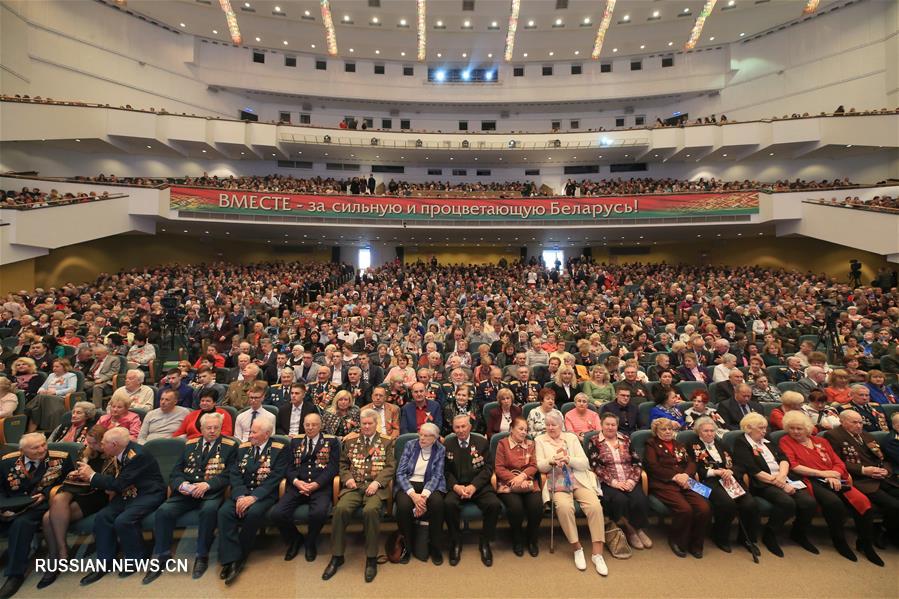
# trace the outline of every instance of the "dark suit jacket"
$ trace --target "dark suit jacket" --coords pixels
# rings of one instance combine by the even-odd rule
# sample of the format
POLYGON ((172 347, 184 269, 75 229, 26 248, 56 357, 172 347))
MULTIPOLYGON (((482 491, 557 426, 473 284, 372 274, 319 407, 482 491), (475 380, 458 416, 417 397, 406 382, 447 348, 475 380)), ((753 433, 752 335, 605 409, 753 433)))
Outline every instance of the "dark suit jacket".
POLYGON ((28 502, 25 498, 38 494, 43 494, 45 498, 45 505, 52 487, 63 482, 68 474, 75 468, 68 452, 51 450, 45 458, 30 475, 25 470, 23 453, 17 450, 4 454, 0 460, 0 506, 0 510, 4 509, 8 502, 28 502))
POLYGON ((156 459, 140 445, 134 442, 129 442, 124 451, 120 470, 117 476, 97 473, 90 479, 90 487, 106 491, 113 491, 117 495, 110 501, 126 503, 134 498, 157 494, 160 496, 160 502, 165 499, 165 490, 166 486, 156 459))
POLYGON ((823 387, 818 386, 814 381, 807 377, 804 377, 798 381, 796 385, 796 390, 803 395, 803 397, 807 399, 811 391, 818 389, 823 389, 823 387))
POLYGON ((556 406, 560 409, 563 404, 573 402, 575 396, 583 390, 583 386, 580 382, 570 387, 570 391, 571 395, 569 397, 565 392, 565 390, 554 382, 550 382, 545 387, 554 391, 555 395, 555 400, 556 406))
POLYGON ((718 477, 711 477, 707 476, 708 470, 725 468, 729 469, 733 469, 733 457, 730 451, 728 451, 722 442, 716 437, 714 440, 714 446, 718 453, 721 460, 715 460, 708 451, 706 451, 705 444, 700 440, 687 447, 697 465, 697 473, 701 481, 711 480, 716 481, 718 477))
POLYGON ((719 404, 734 398, 734 388, 732 383, 728 380, 716 383, 715 387, 715 395, 711 400, 719 404))
POLYGON ((228 472, 232 491, 231 498, 236 499, 242 496, 252 495, 258 499, 272 498, 277 499, 278 488, 281 480, 285 475, 290 455, 289 449, 285 447, 284 443, 269 439, 262 451, 260 462, 267 460, 269 464, 269 471, 267 475, 256 475, 260 464, 254 460, 255 449, 250 442, 241 443, 237 456, 228 472))
MULTIPOLYGON (((419 432, 418 431, 415 402, 408 402, 400 410, 400 434, 419 432)), ((431 421, 442 429, 443 421, 443 414, 439 403, 432 400, 426 400, 427 410, 431 417, 431 421)))
POLYGON ((683 366, 682 366, 677 369, 677 375, 681 381, 696 381, 698 380, 707 384, 711 381, 711 377, 709 377, 704 367, 699 367, 700 372, 704 375, 704 379, 697 379, 692 371, 683 366))
POLYGON ((899 469, 899 433, 892 433, 888 440, 881 445, 882 450, 889 461, 891 462, 895 469, 899 469))
MULTIPOLYGON (((290 426, 290 417, 294 406, 289 402, 279 407, 276 417, 276 433, 280 435, 288 435, 290 426)), ((307 401, 305 397, 301 407, 301 420, 300 433, 304 431, 302 424, 308 414, 313 413, 318 413, 318 410, 311 400, 307 401)))
POLYGON ((874 438, 870 433, 862 431, 860 435, 862 443, 858 443, 842 426, 837 426, 823 435, 831 445, 836 453, 844 462, 849 473, 852 477, 853 485, 866 494, 876 493, 883 484, 899 488, 899 482, 890 463, 884 459, 884 454, 874 438), (867 466, 885 468, 890 471, 890 476, 882 480, 876 479, 862 474, 862 468, 867 466))
POLYGON ((306 482, 315 482, 319 484, 319 492, 333 493, 333 478, 338 475, 340 452, 340 445, 336 437, 320 433, 319 438, 311 454, 304 455, 306 436, 302 434, 292 439, 290 447, 290 459, 286 473, 287 485, 291 487, 296 479, 306 482))
MULTIPOLYGON (((486 432, 488 439, 500 431, 500 428, 502 416, 502 411, 500 407, 496 406, 488 412, 486 432)), ((510 408, 510 414, 513 419, 522 415, 522 409, 519 405, 513 404, 510 408)))
POLYGON ((643 462, 650 484, 660 485, 673 484, 671 480, 676 474, 684 473, 693 478, 697 468, 690 451, 681 444, 674 442, 675 454, 670 453, 660 440, 652 436, 646 443, 643 462))
MULTIPOLYGON (((740 430, 739 424, 744 415, 741 410, 735 399, 729 399, 718 404, 717 410, 724 420, 726 425, 729 430, 740 430)), ((764 416, 764 411, 761 403, 755 400, 750 400, 748 404, 750 411, 755 412, 764 416)))
POLYGON ((493 491, 491 481, 494 457, 490 453, 488 441, 482 435, 469 434, 469 447, 463 450, 460 446, 458 437, 454 437, 448 440, 445 445, 446 451, 445 473, 447 492, 451 491, 454 485, 472 485, 476 488, 475 497, 493 491))
MULTIPOLYGON (((762 454, 756 455, 744 435, 740 435, 734 441, 734 462, 735 472, 741 480, 744 474, 749 475, 749 489, 759 489, 767 487, 768 483, 761 482, 756 476, 760 472, 771 473, 762 454)), ((765 442, 765 446, 770 450, 778 464, 788 461, 777 443, 765 442)))
POLYGON ((205 482, 211 486, 203 497, 208 498, 213 498, 223 492, 229 486, 229 478, 228 471, 236 458, 238 442, 230 437, 219 436, 210 449, 205 462, 202 458, 203 438, 198 436, 188 441, 182 453, 171 474, 170 481, 173 496, 179 496, 178 488, 183 482, 192 483, 205 482), (212 467, 207 469, 211 461, 212 467))

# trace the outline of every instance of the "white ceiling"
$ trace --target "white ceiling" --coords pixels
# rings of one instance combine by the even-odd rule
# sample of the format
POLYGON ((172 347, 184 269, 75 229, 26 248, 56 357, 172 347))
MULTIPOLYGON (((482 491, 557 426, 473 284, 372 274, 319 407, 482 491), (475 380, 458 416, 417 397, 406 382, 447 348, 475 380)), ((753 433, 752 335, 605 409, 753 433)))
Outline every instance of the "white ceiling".
MULTIPOLYGON (((503 55, 510 10, 510 0, 474 0, 474 11, 462 11, 463 0, 427 0, 427 63, 436 64, 501 62, 503 55)), ((601 0, 568 0, 567 8, 557 9, 555 0, 522 0, 513 62, 589 61, 605 2, 601 0)), ((371 0, 331 0, 331 10, 336 31, 338 57, 413 62, 417 46, 417 12, 415 0, 380 0, 380 7, 370 7, 371 0)), ((618 0, 602 51, 602 59, 616 56, 661 54, 682 51, 705 1, 701 0, 618 0)), ((327 54, 320 2, 313 0, 231 0, 245 46, 295 53, 327 54)), ((803 18, 806 0, 720 0, 706 22, 697 50, 743 40, 803 18)), ((224 42, 231 41, 219 0, 128 0, 123 10, 143 15, 181 32, 224 42)), ((847 0, 822 0, 817 14, 847 3, 847 0)), ((112 5, 114 0, 101 0, 112 5)))

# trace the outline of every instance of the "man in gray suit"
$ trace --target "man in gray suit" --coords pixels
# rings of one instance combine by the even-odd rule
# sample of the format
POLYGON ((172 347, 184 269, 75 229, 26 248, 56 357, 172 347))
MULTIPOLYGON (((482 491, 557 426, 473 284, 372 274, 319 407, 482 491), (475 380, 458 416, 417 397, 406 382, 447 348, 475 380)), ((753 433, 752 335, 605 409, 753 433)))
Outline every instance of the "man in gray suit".
POLYGON ((317 363, 313 361, 313 353, 310 351, 305 351, 303 357, 302 363, 293 367, 296 375, 296 380, 305 382, 308 384, 315 383, 317 374, 321 366, 317 363))
POLYGON ((826 376, 824 369, 816 366, 809 366, 805 372, 805 376, 796 383, 796 390, 807 400, 810 392, 817 389, 823 389, 826 376))
POLYGON ((84 386, 85 393, 91 394, 93 403, 98 407, 102 407, 102 398, 106 395, 111 395, 113 391, 113 376, 121 371, 121 357, 109 354, 108 348, 104 345, 99 344, 93 347, 94 362, 90 369, 85 375, 84 386))

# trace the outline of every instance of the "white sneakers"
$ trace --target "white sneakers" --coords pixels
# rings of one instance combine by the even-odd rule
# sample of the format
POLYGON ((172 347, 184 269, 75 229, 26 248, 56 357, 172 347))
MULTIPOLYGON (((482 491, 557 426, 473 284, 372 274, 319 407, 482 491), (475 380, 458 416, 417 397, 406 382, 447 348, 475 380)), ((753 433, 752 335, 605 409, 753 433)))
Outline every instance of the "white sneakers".
MULTIPOLYGON (((601 554, 594 554, 591 558, 596 570, 599 575, 604 576, 608 576, 608 569, 605 560, 601 554)), ((578 570, 584 571, 587 567, 584 550, 581 548, 574 552, 574 558, 575 564, 578 570)))
POLYGON ((598 574, 602 576, 608 576, 608 569, 605 560, 601 554, 594 554, 591 559, 595 567, 598 574))
POLYGON ((582 571, 586 570, 587 566, 584 551, 582 547, 574 552, 574 559, 577 569, 582 571))

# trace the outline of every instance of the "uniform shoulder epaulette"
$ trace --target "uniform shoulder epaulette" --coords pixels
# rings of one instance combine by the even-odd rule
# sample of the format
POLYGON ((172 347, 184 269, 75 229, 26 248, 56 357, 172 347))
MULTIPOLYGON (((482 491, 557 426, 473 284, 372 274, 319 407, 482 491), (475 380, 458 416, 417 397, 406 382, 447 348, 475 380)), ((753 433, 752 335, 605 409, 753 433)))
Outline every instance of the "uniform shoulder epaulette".
POLYGON ((380 438, 386 442, 389 442, 395 440, 391 437, 380 433, 378 434, 379 438, 380 438))
MULTIPOLYGON (((293 438, 298 439, 304 439, 306 435, 304 434, 306 433, 301 433, 299 434, 294 436, 293 438)), ((324 434, 323 436, 325 436, 324 434)))
POLYGON ((272 442, 272 447, 279 450, 284 448, 284 446, 285 446, 283 442, 272 442))
POLYGON ((242 442, 239 446, 239 448, 242 448, 249 447, 253 444, 251 442, 247 441, 246 442, 242 442))
POLYGON ((351 433, 350 433, 344 437, 344 442, 346 442, 354 440, 360 437, 359 433, 357 432, 353 432, 351 433))
POLYGON ((21 451, 16 451, 3 455, 1 459, 19 458, 22 454, 21 451))
POLYGON ((49 456, 53 458, 56 458, 63 459, 69 456, 69 453, 65 451, 55 450, 49 450, 49 456))
POLYGON ((202 437, 196 437, 192 439, 190 439, 185 443, 188 444, 195 444, 199 442, 202 437))
POLYGON ((230 446, 235 446, 237 442, 233 439, 225 437, 222 437, 221 442, 223 444, 230 446))
POLYGON ((128 458, 134 458, 137 454, 136 450, 130 449, 127 455, 128 458))
POLYGON ((328 434, 322 434, 322 437, 326 439, 333 439, 337 438, 336 435, 328 434))

